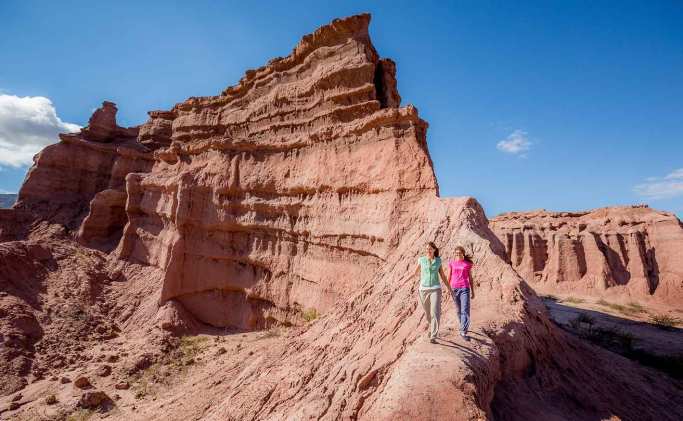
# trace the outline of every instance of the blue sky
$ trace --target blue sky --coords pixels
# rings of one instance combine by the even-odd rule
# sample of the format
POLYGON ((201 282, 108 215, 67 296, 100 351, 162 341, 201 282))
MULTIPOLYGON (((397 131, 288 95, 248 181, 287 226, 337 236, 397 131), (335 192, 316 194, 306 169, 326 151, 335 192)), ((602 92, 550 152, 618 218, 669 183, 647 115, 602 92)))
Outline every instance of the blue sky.
MULTIPOLYGON (((214 95, 237 82, 245 70, 265 64, 271 57, 288 55, 300 37, 332 19, 366 11, 372 13, 371 36, 380 55, 397 61, 398 87, 404 104, 413 103, 430 125, 428 139, 442 196, 472 195, 480 201, 490 216, 509 210, 547 209, 575 210, 622 204, 643 203, 683 216, 683 12, 683 1, 585 1, 341 2, 336 6, 323 2, 228 2, 220 1, 166 2, 18 1, 0 1, 0 95, 4 95, 10 111, 0 112, 0 153, 4 142, 18 142, 12 131, 25 126, 1 119, 12 119, 15 104, 27 104, 25 97, 46 97, 50 102, 30 106, 57 110, 48 118, 50 127, 61 129, 86 124, 91 112, 105 99, 118 103, 120 125, 136 125, 146 121, 148 110, 166 109, 190 96, 214 95)), ((17 191, 28 168, 24 163, 0 156, 0 190, 17 191)))

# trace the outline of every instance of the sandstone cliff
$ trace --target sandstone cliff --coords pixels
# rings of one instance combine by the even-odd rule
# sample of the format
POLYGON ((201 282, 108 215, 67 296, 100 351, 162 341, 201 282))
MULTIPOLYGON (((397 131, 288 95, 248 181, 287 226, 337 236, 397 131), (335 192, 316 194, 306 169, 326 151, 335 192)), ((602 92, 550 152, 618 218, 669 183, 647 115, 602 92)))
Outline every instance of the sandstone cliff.
POLYGON ((543 292, 571 292, 590 295, 622 297, 637 300, 652 298, 673 305, 680 305, 683 299, 683 226, 675 215, 641 206, 604 208, 585 212, 549 212, 545 211, 513 212, 500 215, 490 221, 491 228, 505 246, 509 261, 524 279, 543 292))
MULTIPOLYGON (((0 261, 17 263, 0 272, 2 325, 14 339, 1 375, 10 381, 2 393, 13 393, 28 382, 36 390, 61 390, 65 408, 72 401, 71 389, 52 383, 63 370, 88 371, 103 342, 109 352, 125 356, 148 350, 130 366, 115 366, 115 374, 120 377, 149 367, 153 359, 166 362, 173 334, 227 333, 219 327, 231 326, 245 332, 274 325, 298 327, 257 354, 250 350, 231 367, 222 365, 231 352, 225 351, 200 364, 206 368, 179 395, 147 402, 125 392, 108 419, 442 419, 601 419, 610 417, 672 419, 683 404, 675 385, 632 362, 574 340, 549 322, 544 306, 505 260, 505 248, 492 232, 480 205, 472 198, 440 199, 426 142, 426 124, 412 105, 401 107, 393 61, 379 57, 368 36, 369 14, 334 21, 302 39, 289 56, 272 60, 217 96, 188 99, 167 111, 154 111, 142 127, 125 129, 116 125, 114 104, 105 102, 81 133, 65 136, 37 156, 14 208, 0 213, 0 261), (439 346, 424 341, 424 322, 411 272, 426 241, 437 241, 447 258, 456 246, 463 245, 475 256, 475 280, 479 293, 475 301, 473 342, 463 342, 454 332, 455 316, 448 297, 444 297, 444 328, 439 346), (305 324, 302 316, 309 308, 323 314, 319 320, 305 324), (75 316, 68 311, 76 305, 82 310, 75 316), (80 327, 80 341, 72 333, 80 327)), ((16 412, 27 414, 36 403, 28 403, 16 412)), ((112 383, 98 378, 98 387, 113 388, 112 383)))
POLYGON ((166 271, 160 301, 178 300, 201 320, 214 325, 235 325, 248 328, 267 325, 269 319, 286 322, 308 306, 325 312, 334 301, 356 289, 365 275, 378 267, 401 233, 391 227, 403 226, 401 209, 427 195, 434 196, 438 190, 426 149, 425 124, 412 106, 400 108, 393 61, 380 58, 368 38, 368 16, 337 21, 302 39, 289 57, 272 60, 265 67, 248 71, 240 83, 215 97, 191 98, 168 111, 150 112, 150 120, 138 129, 121 129, 116 125, 114 104, 105 102, 81 133, 61 136, 62 142, 41 151, 20 193, 18 208, 29 208, 42 218, 67 224, 88 245, 119 243, 117 253, 122 259, 157 266, 166 271))
POLYGON ((78 236, 87 244, 100 246, 107 249, 117 243, 126 222, 125 211, 125 178, 130 172, 149 171, 153 163, 152 151, 137 141, 137 128, 124 129, 116 125, 116 105, 105 100, 102 107, 95 111, 87 127, 78 133, 60 135, 60 142, 45 148, 34 158, 34 166, 30 169, 20 190, 17 202, 14 207, 25 214, 32 214, 34 219, 62 224, 67 228, 78 232, 78 236))
POLYGON ((215 325, 236 325, 248 328, 267 325, 270 320, 287 321, 309 306, 325 312, 334 302, 358 288, 366 274, 374 272, 401 234, 391 228, 404 225, 401 209, 427 195, 435 195, 437 187, 426 149, 425 126, 414 107, 398 108, 400 98, 396 89, 393 62, 380 59, 368 37, 368 16, 350 20, 337 21, 304 38, 289 57, 273 60, 262 68, 248 71, 242 80, 216 97, 192 98, 167 112, 154 114, 141 130, 142 140, 160 144, 171 141, 170 147, 156 152, 157 160, 151 173, 127 177, 128 223, 117 252, 121 257, 166 269, 161 301, 176 299, 203 321, 215 325))

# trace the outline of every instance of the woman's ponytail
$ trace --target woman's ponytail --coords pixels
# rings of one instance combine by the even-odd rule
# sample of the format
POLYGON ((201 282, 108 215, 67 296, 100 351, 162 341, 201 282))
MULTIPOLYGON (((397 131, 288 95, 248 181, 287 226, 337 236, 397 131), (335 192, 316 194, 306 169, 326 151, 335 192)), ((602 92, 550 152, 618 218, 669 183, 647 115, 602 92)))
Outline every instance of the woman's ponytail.
POLYGON ((433 242, 429 242, 428 244, 433 250, 434 248, 434 256, 436 257, 440 257, 439 253, 439 249, 438 248, 433 242))

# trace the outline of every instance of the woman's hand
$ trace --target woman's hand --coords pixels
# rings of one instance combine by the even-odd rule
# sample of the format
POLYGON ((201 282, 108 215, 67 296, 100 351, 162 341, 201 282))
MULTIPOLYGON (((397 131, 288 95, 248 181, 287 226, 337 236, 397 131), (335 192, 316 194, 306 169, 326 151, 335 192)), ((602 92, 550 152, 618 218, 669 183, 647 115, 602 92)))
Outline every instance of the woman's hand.
POLYGON ((447 280, 447 278, 444 272, 442 267, 439 267, 439 275, 444 285, 447 289, 449 289, 450 279, 447 280))

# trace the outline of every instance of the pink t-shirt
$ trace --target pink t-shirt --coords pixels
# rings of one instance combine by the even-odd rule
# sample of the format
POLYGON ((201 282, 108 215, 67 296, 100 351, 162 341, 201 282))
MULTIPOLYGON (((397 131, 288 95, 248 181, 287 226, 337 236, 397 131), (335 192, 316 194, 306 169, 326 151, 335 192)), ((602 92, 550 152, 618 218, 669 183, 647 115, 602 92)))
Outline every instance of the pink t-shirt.
POLYGON ((450 282, 451 288, 470 288, 469 275, 472 265, 473 264, 465 260, 450 260, 448 266, 451 274, 451 278, 450 282))

